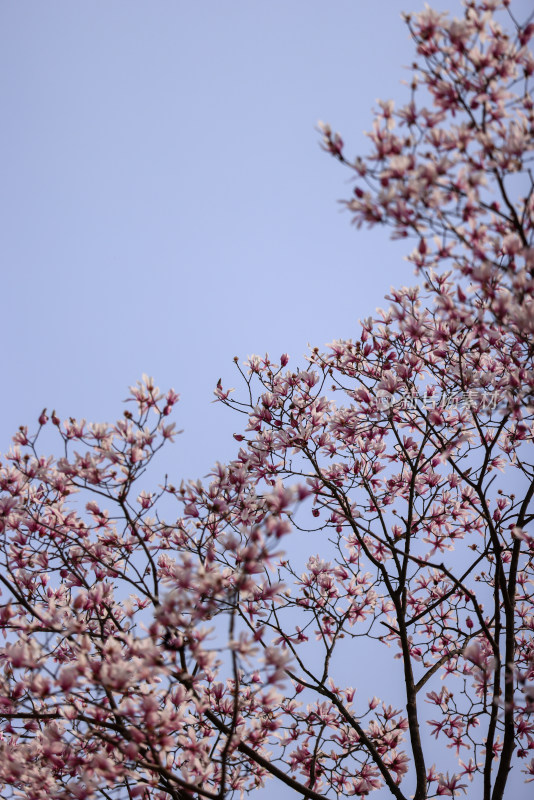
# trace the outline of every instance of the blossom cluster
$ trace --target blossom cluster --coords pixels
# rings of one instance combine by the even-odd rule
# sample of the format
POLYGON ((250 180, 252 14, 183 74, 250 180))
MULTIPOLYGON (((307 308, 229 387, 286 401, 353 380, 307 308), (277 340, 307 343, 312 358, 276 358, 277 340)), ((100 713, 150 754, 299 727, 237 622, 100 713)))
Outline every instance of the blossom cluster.
POLYGON ((467 0, 462 20, 428 9, 407 18, 419 58, 405 108, 381 102, 371 134, 371 155, 350 162, 341 137, 324 125, 324 146, 356 176, 354 195, 347 204, 357 224, 390 224, 395 235, 417 239, 411 257, 423 285, 390 290, 388 307, 362 322, 357 337, 312 350, 304 366, 291 369, 288 356, 235 359, 244 393, 216 384, 215 399, 246 414, 234 459, 216 465, 205 480, 150 486, 151 463, 177 433, 169 417, 179 397, 174 391, 162 392, 147 375, 131 389, 126 409, 116 424, 92 424, 41 412, 35 432, 22 426, 0 467, 0 786, 13 797, 29 800, 127 800, 221 800, 260 789, 270 777, 310 800, 389 793, 398 800, 457 796, 469 787, 485 800, 502 800, 512 767, 534 778, 533 454, 534 189, 528 168, 532 157, 533 103, 527 87, 534 65, 528 46, 534 27, 513 22, 510 33, 500 21, 511 5, 506 0, 467 0), (43 430, 59 436, 59 458, 43 454, 43 430), (441 758, 429 757, 428 738, 443 744, 441 758), (381 678, 379 664, 387 662, 390 682, 381 678), (459 398, 466 402, 438 402, 436 398, 459 398), (384 398, 418 398, 387 403, 384 398))

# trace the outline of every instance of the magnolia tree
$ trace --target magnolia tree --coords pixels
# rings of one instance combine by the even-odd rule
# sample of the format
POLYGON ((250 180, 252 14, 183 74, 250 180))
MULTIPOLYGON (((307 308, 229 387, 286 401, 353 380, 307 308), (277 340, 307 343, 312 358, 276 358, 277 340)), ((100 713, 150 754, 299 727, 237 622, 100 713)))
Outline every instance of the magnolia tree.
POLYGON ((534 780, 533 495, 532 415, 534 318, 533 184, 529 167, 533 147, 534 113, 528 86, 534 63, 528 44, 534 26, 514 19, 507 2, 468 0, 463 19, 450 19, 430 9, 406 18, 417 50, 407 106, 381 103, 370 135, 371 151, 365 159, 346 157, 341 137, 323 125, 324 146, 355 174, 354 194, 347 203, 356 223, 391 225, 395 236, 415 238, 411 259, 420 276, 420 286, 391 291, 389 308, 363 323, 355 341, 335 341, 325 353, 313 349, 305 369, 288 370, 288 358, 251 357, 240 369, 244 391, 238 396, 218 383, 217 399, 245 414, 237 458, 214 469, 207 481, 150 488, 147 468, 174 431, 168 417, 178 395, 160 392, 147 377, 133 389, 123 417, 113 426, 40 415, 37 433, 21 427, 0 471, 1 594, 0 779, 6 797, 65 800, 91 798, 229 798, 269 784, 311 800, 349 796, 418 799, 465 794, 491 800, 505 798, 507 781, 534 780), (55 430, 61 444, 61 458, 42 455, 43 428, 55 430))

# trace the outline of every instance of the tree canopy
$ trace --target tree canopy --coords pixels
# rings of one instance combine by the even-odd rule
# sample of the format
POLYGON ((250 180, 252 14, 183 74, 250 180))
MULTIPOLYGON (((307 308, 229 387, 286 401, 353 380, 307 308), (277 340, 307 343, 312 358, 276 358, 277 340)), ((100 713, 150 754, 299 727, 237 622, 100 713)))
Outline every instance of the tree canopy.
POLYGON ((0 782, 8 796, 36 800, 228 798, 281 782, 299 797, 317 799, 372 795, 422 799, 472 792, 486 800, 502 800, 512 771, 534 780, 533 508, 534 186, 532 175, 534 107, 529 85, 534 66, 530 45, 534 23, 515 19, 512 4, 503 0, 467 0, 460 20, 430 9, 406 17, 416 51, 406 105, 378 104, 366 157, 349 157, 341 136, 322 124, 323 146, 354 175, 354 190, 345 203, 356 225, 385 225, 394 236, 413 240, 409 257, 420 283, 391 290, 386 308, 361 323, 354 338, 311 350, 306 365, 292 369, 287 355, 236 360, 241 392, 217 384, 215 398, 242 414, 236 458, 215 467, 207 480, 147 488, 152 461, 176 433, 169 416, 179 397, 174 391, 161 392, 147 375, 132 389, 125 412, 115 424, 94 424, 41 413, 35 433, 21 427, 0 468, 0 624, 5 638, 0 653, 0 782), (55 428, 61 456, 42 454, 43 429, 55 428), (359 691, 358 680, 374 683, 372 696, 359 691))

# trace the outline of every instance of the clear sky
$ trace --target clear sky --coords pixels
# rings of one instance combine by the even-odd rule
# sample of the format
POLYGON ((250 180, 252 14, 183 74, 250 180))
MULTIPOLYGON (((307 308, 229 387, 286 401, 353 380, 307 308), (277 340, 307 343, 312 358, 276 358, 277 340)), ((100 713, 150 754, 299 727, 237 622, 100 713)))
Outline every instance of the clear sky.
MULTIPOLYGON (((3 351, 3 381, 0 450, 5 452, 18 425, 35 421, 43 406, 56 407, 61 415, 104 421, 118 416, 127 387, 145 372, 182 394, 177 423, 186 430, 171 454, 170 471, 195 478, 234 452, 232 434, 241 421, 211 400, 218 377, 233 385, 233 355, 288 352, 299 363, 308 347, 357 334, 357 320, 372 314, 391 284, 412 282, 411 268, 402 260, 407 244, 389 242, 386 230, 356 231, 336 201, 347 194, 348 173, 319 148, 315 124, 321 118, 343 133, 353 154, 367 149, 363 131, 371 126, 371 108, 378 97, 404 98, 403 67, 414 59, 411 43, 400 12, 420 8, 419 0, 337 0, 204 0, 195 3, 182 0, 0 0, 0 191, 3 351)), ((459 13, 459 0, 433 4, 459 13)), ((530 8, 530 0, 514 0, 520 16, 530 8)))
POLYGON ((401 96, 402 65, 411 62, 411 44, 400 14, 407 2, 243 0, 215 1, 61 0, 4 2, 0 2, 1 204, 2 323, 4 331, 2 415, 0 421, 0 451, 6 451, 12 434, 21 423, 33 423, 43 406, 58 408, 60 415, 110 421, 120 414, 127 387, 145 372, 182 393, 177 425, 186 430, 171 455, 170 469, 193 478, 205 473, 214 460, 230 457, 240 420, 211 402, 218 377, 233 385, 233 355, 289 352, 294 364, 313 345, 357 334, 357 320, 372 313, 391 284, 412 281, 411 269, 403 261, 404 245, 390 245, 385 231, 356 232, 336 201, 347 193, 348 174, 319 148, 315 124, 322 118, 343 132, 355 153, 367 147, 363 131, 371 126, 371 107, 378 97, 401 96))

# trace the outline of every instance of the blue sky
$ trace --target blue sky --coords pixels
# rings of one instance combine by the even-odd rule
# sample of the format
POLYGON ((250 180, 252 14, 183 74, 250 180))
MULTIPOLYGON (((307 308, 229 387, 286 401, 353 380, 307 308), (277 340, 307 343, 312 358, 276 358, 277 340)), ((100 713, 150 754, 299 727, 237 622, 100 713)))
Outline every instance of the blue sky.
MULTIPOLYGON (((182 393, 176 421, 185 432, 169 456, 168 469, 177 477, 203 475, 214 461, 231 457, 240 420, 210 401, 217 380, 234 385, 233 355, 289 352, 293 364, 301 362, 308 344, 319 345, 358 333, 358 319, 372 314, 391 285, 412 282, 411 268, 403 260, 407 243, 390 243, 386 230, 355 231, 336 200, 347 195, 348 173, 320 150, 316 123, 321 118, 343 133, 351 153, 365 152, 372 107, 378 97, 404 99, 403 66, 414 60, 411 42, 400 15, 410 1, 316 0, 241 0, 190 2, 178 0, 49 0, 0 3, 1 212, 2 318, 6 344, 3 355, 4 390, 0 423, 0 453, 20 423, 32 424, 45 405, 61 414, 105 422, 118 416, 128 386, 145 372, 182 393)), ((529 0, 515 0, 519 17, 530 8, 529 0)), ((449 8, 458 14, 461 5, 455 0, 449 8)))
POLYGON ((6 338, 0 452, 8 448, 11 435, 21 423, 32 424, 43 406, 56 407, 61 415, 112 421, 120 412, 127 387, 145 371, 182 394, 177 423, 186 430, 171 455, 169 468, 192 478, 205 473, 213 461, 231 456, 240 420, 211 402, 217 378, 233 383, 233 355, 289 352, 293 363, 301 361, 309 343, 318 345, 357 333, 357 319, 372 313, 391 284, 412 281, 411 270, 402 260, 405 246, 390 244, 385 231, 356 232, 336 201, 346 194, 348 174, 318 147, 317 119, 327 120, 344 134, 355 153, 366 148, 363 131, 371 126, 371 108, 377 97, 402 96, 403 65, 411 61, 411 43, 399 15, 406 2, 259 2, 240 0, 229 2, 81 2, 21 0, 0 5, 0 90, 4 122, 0 131, 3 292, 3 322, 6 338))

